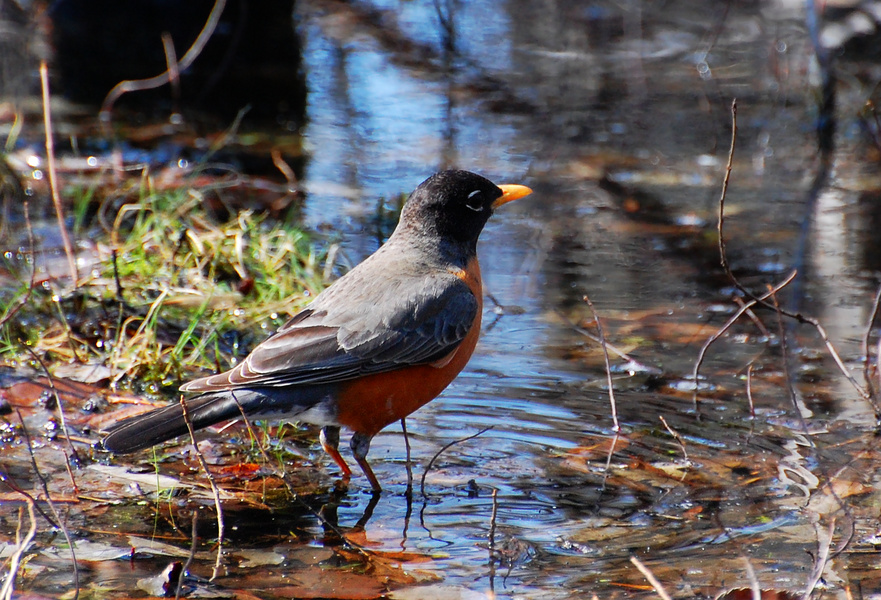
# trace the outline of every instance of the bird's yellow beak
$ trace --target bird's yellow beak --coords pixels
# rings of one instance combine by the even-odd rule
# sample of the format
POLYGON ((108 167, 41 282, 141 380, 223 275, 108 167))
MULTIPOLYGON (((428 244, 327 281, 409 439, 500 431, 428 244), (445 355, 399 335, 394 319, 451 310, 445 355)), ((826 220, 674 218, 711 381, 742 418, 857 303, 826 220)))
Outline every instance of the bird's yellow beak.
POLYGON ((534 192, 531 188, 521 185, 504 184, 506 185, 497 185, 502 190, 503 195, 494 201, 491 208, 495 209, 507 203, 526 196, 534 192))

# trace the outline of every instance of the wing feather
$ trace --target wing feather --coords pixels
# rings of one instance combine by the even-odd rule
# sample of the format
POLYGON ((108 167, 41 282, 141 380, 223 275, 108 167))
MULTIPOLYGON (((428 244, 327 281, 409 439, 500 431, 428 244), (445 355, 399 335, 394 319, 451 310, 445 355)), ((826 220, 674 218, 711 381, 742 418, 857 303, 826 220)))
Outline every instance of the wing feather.
POLYGON ((180 390, 190 392, 205 392, 250 387, 268 387, 333 383, 408 366, 436 362, 451 353, 465 337, 474 322, 479 307, 477 299, 465 283, 451 273, 441 273, 433 277, 400 277, 390 286, 387 279, 381 286, 369 281, 359 291, 343 284, 346 278, 341 279, 255 349, 235 369, 184 384, 180 390))

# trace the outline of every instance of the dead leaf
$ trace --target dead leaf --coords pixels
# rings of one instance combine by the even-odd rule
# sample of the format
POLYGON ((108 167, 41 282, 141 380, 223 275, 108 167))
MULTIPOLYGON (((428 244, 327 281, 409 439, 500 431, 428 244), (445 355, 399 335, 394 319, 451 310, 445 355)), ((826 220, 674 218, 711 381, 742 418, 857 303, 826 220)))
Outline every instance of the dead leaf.
POLYGON ((386 590, 385 585, 369 576, 346 571, 315 568, 311 568, 289 574, 288 579, 295 584, 271 588, 272 595, 302 599, 371 600, 384 598, 386 590))

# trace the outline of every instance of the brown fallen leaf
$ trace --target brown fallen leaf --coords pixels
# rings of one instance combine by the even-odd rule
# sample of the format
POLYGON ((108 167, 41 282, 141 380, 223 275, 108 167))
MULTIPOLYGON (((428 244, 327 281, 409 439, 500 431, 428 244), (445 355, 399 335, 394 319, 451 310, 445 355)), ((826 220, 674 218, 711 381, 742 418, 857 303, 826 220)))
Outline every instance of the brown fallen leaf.
POLYGON ((386 586, 370 576, 346 571, 315 568, 291 573, 288 578, 294 584, 270 588, 272 595, 277 596, 304 599, 370 600, 379 599, 385 596, 386 586))

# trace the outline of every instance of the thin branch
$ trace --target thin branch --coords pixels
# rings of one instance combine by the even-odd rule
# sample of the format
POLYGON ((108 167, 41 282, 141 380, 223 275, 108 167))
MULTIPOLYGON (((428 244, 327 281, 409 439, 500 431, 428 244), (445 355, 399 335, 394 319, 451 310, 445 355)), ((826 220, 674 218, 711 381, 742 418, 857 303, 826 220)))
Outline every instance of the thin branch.
POLYGON ((679 445, 682 452, 685 460, 687 461, 689 460, 686 448, 682 439, 681 435, 672 428, 667 422, 663 415, 659 415, 660 420, 670 435, 674 438, 679 445))
POLYGON ((402 417, 401 422, 402 431, 405 443, 406 457, 407 485, 407 494, 408 496, 412 495, 413 473, 411 459, 411 447, 406 426, 406 419, 402 417))
POLYGON ((706 356, 709 347, 717 340, 745 313, 753 306, 760 303, 780 290, 793 281, 797 274, 794 270, 786 279, 759 298, 754 298, 742 304, 738 310, 728 319, 724 325, 711 336, 707 340, 702 346, 692 372, 693 387, 693 408, 696 413, 698 409, 698 384, 699 370, 706 356))
POLYGON ((752 393, 752 381, 753 365, 754 364, 750 363, 747 370, 746 388, 746 392, 749 406, 750 410, 750 416, 754 419, 756 415, 754 401, 752 393))
POLYGON ((284 159, 280 151, 276 148, 271 150, 270 154, 273 164, 281 173, 285 178, 288 185, 288 192, 294 192, 299 190, 299 183, 293 169, 284 159))
POLYGON ((822 326, 816 319, 799 314, 795 315, 786 311, 780 311, 783 315, 799 319, 801 321, 810 324, 816 329, 828 351, 841 372, 847 380, 863 398, 871 403, 877 415, 879 407, 875 403, 872 395, 856 381, 856 380, 849 372, 839 354, 830 341, 826 332, 822 326))
MULTIPOLYGON (((778 333, 780 339, 784 373, 784 377, 791 400, 795 409, 797 419, 803 436, 809 447, 817 457, 817 468, 821 473, 822 479, 819 475, 817 479, 836 502, 841 510, 849 519, 852 524, 854 518, 849 507, 840 496, 836 490, 832 479, 827 472, 820 458, 818 448, 805 418, 800 408, 797 394, 794 385, 788 358, 788 349, 786 332, 783 323, 784 312, 780 309, 777 295, 772 295, 771 298, 776 309, 778 333)), ((846 537, 840 545, 842 551, 848 545, 853 534, 851 530, 851 535, 846 537)))
POLYGON ((44 59, 40 64, 40 71, 43 106, 43 116, 45 132, 45 143, 47 154, 47 167, 51 194, 56 214, 59 229, 68 262, 69 272, 73 288, 77 288, 78 280, 78 275, 74 248, 64 222, 64 213, 59 194, 55 166, 54 144, 52 134, 52 128, 48 73, 47 63, 44 59))
MULTIPOLYGON (((45 375, 57 407, 62 430, 72 457, 79 463, 79 456, 73 446, 67 426, 64 410, 64 406, 57 388, 54 382, 54 378, 49 371, 45 363, 30 346, 23 342, 20 342, 22 346, 40 366, 45 375)), ((78 487, 75 481, 71 481, 78 494, 78 487)))
POLYGON ((750 583, 750 587, 752 596, 752 600, 761 600, 762 597, 760 585, 753 567, 747 556, 742 556, 746 567, 747 578, 750 583))
POLYGON ((64 524, 56 507, 50 495, 47 481, 39 469, 33 449, 33 447, 29 433, 19 410, 17 412, 22 430, 36 476, 46 497, 46 502, 50 510, 68 545, 73 564, 74 594, 71 600, 77 600, 80 592, 79 567, 73 543, 71 539, 67 528, 64 524))
POLYGON ((180 94, 180 66, 177 60, 177 57, 172 38, 169 33, 164 32, 161 37, 163 48, 166 58, 168 78, 172 91, 173 103, 173 113, 179 113, 179 108, 177 105, 180 94))
POLYGON ((196 546, 198 538, 197 532, 198 518, 198 511, 194 509, 191 519, 191 545, 189 554, 186 562, 183 566, 179 575, 174 598, 177 600, 181 597, 181 593, 186 574, 190 567, 194 558, 196 550, 196 546))
MULTIPOLYGON (((268 455, 264 446, 256 434, 244 408, 239 401, 234 390, 229 393, 239 409, 242 418, 250 437, 256 445, 264 460, 265 464, 273 464, 268 455)), ((281 469, 279 477, 283 480, 286 474, 283 469, 281 469)))
POLYGON ((613 426, 613 432, 620 432, 620 426, 618 421, 616 400, 614 394, 614 389, 611 372, 611 368, 606 341, 601 322, 599 316, 587 294, 582 297, 589 307, 593 315, 595 322, 604 358, 605 373, 606 373, 609 396, 613 426))
MULTIPOLYGON (((752 310, 747 310, 746 314, 763 336, 768 339, 772 336, 763 323, 752 310)), ((743 299, 736 295, 732 300, 739 306, 743 306, 745 303, 743 299)))
POLYGON ((51 515, 47 514, 36 502, 36 499, 29 493, 16 484, 6 472, 0 470, 0 481, 12 490, 28 498, 35 503, 35 507, 38 513, 53 527, 60 528, 51 515))
POLYGON ((721 195, 719 200, 717 230, 721 265, 725 272, 728 273, 730 278, 733 278, 727 258, 725 242, 723 233, 724 219, 724 207, 733 165, 734 154, 736 145, 737 129, 737 123, 736 118, 737 108, 736 99, 733 99, 731 105, 732 127, 731 140, 725 174, 722 185, 721 195))
MULTIPOLYGON (((879 310, 881 310, 881 287, 880 285, 875 295, 869 320, 862 340, 861 349, 863 356, 863 374, 866 385, 869 392, 876 400, 878 391, 873 384, 871 374, 870 376, 871 368, 870 343, 871 333, 879 314, 879 310)), ((876 356, 876 370, 878 367, 877 361, 880 357, 876 356)))
POLYGON ((649 582, 652 586, 657 594, 664 600, 672 600, 671 596, 666 591, 648 568, 634 556, 630 556, 630 562, 636 566, 637 568, 649 582))
POLYGON ((490 520, 490 527, 488 537, 489 571, 489 579, 491 590, 494 590, 496 569, 496 562, 495 539, 496 528, 498 512, 498 488, 492 488, 492 510, 490 520))
POLYGON ((605 491, 608 477, 610 472, 611 462, 618 440, 620 436, 620 432, 615 432, 607 455, 606 463, 604 469, 602 482, 600 490, 601 494, 605 491))
POLYGON ((813 565, 809 582, 802 596, 802 600, 809 600, 819 582, 821 580, 830 556, 830 552, 836 521, 833 517, 830 522, 824 539, 818 539, 818 552, 813 565))
POLYGON ((736 115, 736 100, 733 100, 731 109, 732 119, 732 138, 726 172, 723 182, 719 205, 717 230, 719 238, 718 242, 720 254, 720 261, 726 275, 735 287, 749 298, 755 301, 762 306, 778 312, 782 315, 792 319, 799 323, 806 323, 812 325, 818 333, 841 373, 860 395, 872 405, 876 415, 881 411, 874 401, 873 396, 864 388, 855 379, 848 371, 837 351, 829 340, 825 330, 816 319, 805 316, 800 313, 785 310, 775 303, 770 303, 766 300, 767 296, 760 298, 747 289, 736 277, 731 270, 727 258, 723 231, 724 219, 724 207, 733 161, 737 128, 736 115))
POLYGON ((798 395, 796 391, 790 367, 788 344, 786 331, 783 324, 783 313, 781 309, 776 295, 772 295, 771 297, 776 308, 777 323, 780 342, 785 383, 791 401, 796 412, 797 419, 799 420, 800 427, 811 447, 816 451, 816 446, 814 442, 799 403, 798 395))
POLYGON ((490 526, 488 538, 489 540, 489 548, 491 556, 495 548, 495 538, 498 510, 498 488, 492 488, 492 509, 490 521, 490 526))
POLYGON ((424 499, 428 498, 425 488, 426 478, 428 473, 436 460, 441 454, 454 445, 468 441, 480 436, 493 428, 492 426, 489 426, 472 435, 459 439, 454 440, 445 445, 431 458, 422 475, 421 480, 421 493, 424 499))
POLYGON ((205 473, 212 491, 216 510, 216 515, 218 527, 218 551, 217 560, 215 566, 215 576, 218 574, 221 558, 221 552, 224 536, 224 522, 219 490, 214 479, 213 475, 210 471, 202 453, 198 446, 195 436, 195 432, 192 423, 186 402, 182 396, 180 402, 182 409, 185 422, 198 460, 205 473))
POLYGON ((25 498, 30 522, 30 526, 23 540, 20 539, 21 509, 19 512, 19 528, 16 533, 16 542, 17 548, 10 558, 8 572, 6 578, 0 591, 0 600, 12 600, 14 592, 14 585, 21 562, 22 556, 34 539, 36 532, 35 504, 33 499, 25 493, 25 498))
MULTIPOLYGON (((147 79, 122 81, 111 89, 103 101, 100 113, 102 120, 109 121, 110 113, 114 103, 124 94, 135 91, 141 91, 156 88, 171 81, 173 76, 172 69, 170 68, 158 75, 147 79)), ((216 0, 203 28, 190 48, 177 64, 176 71, 183 72, 192 64, 202 51, 213 33, 219 21, 220 16, 226 4, 226 0, 216 0)))

